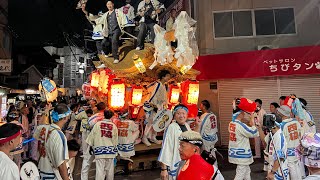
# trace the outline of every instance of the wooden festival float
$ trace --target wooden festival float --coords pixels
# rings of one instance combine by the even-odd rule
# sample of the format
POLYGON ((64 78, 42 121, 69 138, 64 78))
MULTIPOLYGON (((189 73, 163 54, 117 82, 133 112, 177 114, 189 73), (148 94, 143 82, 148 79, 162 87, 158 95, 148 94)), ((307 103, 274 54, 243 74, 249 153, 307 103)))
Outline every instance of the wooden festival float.
MULTIPOLYGON (((144 116, 143 104, 148 93, 146 87, 151 83, 157 80, 157 73, 164 69, 171 71, 172 77, 168 84, 168 95, 169 109, 174 107, 176 104, 183 103, 189 107, 189 117, 194 118, 197 114, 197 104, 199 93, 199 83, 195 79, 199 72, 191 68, 196 62, 199 53, 197 43, 195 37, 195 26, 196 21, 189 17, 183 10, 177 18, 174 25, 174 30, 167 32, 159 26, 155 24, 155 30, 156 36, 154 44, 146 43, 144 50, 135 50, 134 40, 125 40, 123 44, 119 49, 120 61, 117 65, 113 63, 113 58, 106 57, 102 55, 99 56, 100 61, 93 62, 97 69, 91 73, 88 79, 88 83, 83 84, 83 94, 86 99, 94 98, 99 102, 104 102, 108 104, 108 107, 116 112, 128 112, 130 119, 135 121, 140 127, 140 137, 142 137, 145 115, 144 116), (170 44, 176 40, 177 46, 173 48, 170 44)), ((136 155, 132 158, 133 162, 129 162, 129 164, 123 165, 120 160, 116 169, 134 171, 159 167, 157 160, 161 146, 153 143, 150 147, 141 143, 134 146, 136 155)), ((161 132, 157 135, 162 135, 161 132)))

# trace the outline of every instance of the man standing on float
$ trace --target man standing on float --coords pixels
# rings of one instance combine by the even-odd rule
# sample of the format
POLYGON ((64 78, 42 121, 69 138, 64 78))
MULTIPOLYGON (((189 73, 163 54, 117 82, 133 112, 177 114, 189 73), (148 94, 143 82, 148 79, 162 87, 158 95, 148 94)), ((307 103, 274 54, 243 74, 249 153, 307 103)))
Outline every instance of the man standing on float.
POLYGON ((145 145, 149 146, 151 145, 148 139, 149 138, 151 142, 158 144, 162 144, 156 138, 156 133, 153 128, 152 125, 153 119, 158 110, 159 111, 162 110, 167 107, 168 103, 167 92, 165 85, 165 84, 171 77, 171 73, 167 70, 161 70, 158 75, 158 80, 151 84, 147 87, 148 93, 147 100, 144 104, 144 108, 146 115, 147 124, 146 124, 142 141, 145 145))

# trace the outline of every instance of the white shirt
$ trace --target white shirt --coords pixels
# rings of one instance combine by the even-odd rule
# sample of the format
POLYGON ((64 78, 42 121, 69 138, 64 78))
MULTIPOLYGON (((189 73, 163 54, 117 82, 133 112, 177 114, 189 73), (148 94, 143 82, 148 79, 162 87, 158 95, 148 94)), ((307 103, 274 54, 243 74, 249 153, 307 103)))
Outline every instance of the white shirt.
POLYGON ((109 158, 114 158, 117 156, 118 134, 118 130, 115 124, 113 123, 109 120, 105 119, 96 123, 87 138, 86 141, 89 145, 93 147, 94 153, 96 159, 109 158))
MULTIPOLYGON (((269 161, 268 159, 269 165, 269 170, 271 170, 274 164, 274 163, 277 159, 277 157, 283 159, 280 164, 284 173, 288 180, 289 180, 288 177, 289 174, 287 156, 286 154, 287 150, 287 143, 285 138, 280 128, 273 136, 273 142, 271 142, 269 146, 268 151, 269 157, 268 155, 269 161), (275 153, 274 149, 276 149, 277 153, 275 153)), ((281 179, 282 173, 279 167, 275 174, 275 179, 281 179)), ((268 144, 270 137, 268 134, 266 137, 265 135, 265 142, 268 144)))
MULTIPOLYGON (((181 135, 182 131, 179 125, 174 121, 168 127, 165 131, 163 137, 162 147, 158 159, 158 161, 168 166, 169 167, 168 174, 174 179, 176 179, 178 170, 179 164, 181 160, 179 152, 179 136, 181 135)), ((186 123, 185 122, 186 129, 191 130, 188 124, 186 123)))
POLYGON ((229 124, 229 128, 228 128, 230 136, 229 137, 229 153, 228 151, 229 162, 234 164, 245 165, 249 165, 253 163, 252 151, 251 150, 249 139, 250 138, 258 137, 259 136, 258 131, 255 126, 251 127, 248 126, 237 119, 233 122, 231 121, 229 124))
POLYGON ((39 150, 40 158, 38 166, 40 175, 42 179, 48 178, 49 179, 58 179, 59 175, 58 167, 65 162, 68 170, 68 174, 70 179, 72 179, 72 175, 69 166, 67 162, 69 158, 68 151, 67 140, 65 136, 61 130, 60 127, 55 124, 47 125, 38 126, 34 134, 34 138, 40 141, 39 150))
POLYGON ((300 134, 302 129, 300 123, 295 119, 289 118, 291 119, 286 119, 282 121, 281 125, 281 129, 286 140, 287 144, 287 154, 288 162, 292 162, 300 160, 299 159, 299 155, 297 149, 300 144, 300 134))
POLYGON ((118 151, 121 157, 130 157, 135 155, 134 144, 135 140, 132 134, 134 132, 139 130, 139 127, 134 121, 130 120, 122 120, 117 123, 118 133, 118 137, 119 143, 117 147, 118 147, 118 151))
POLYGON ((218 132, 217 124, 217 120, 216 116, 212 113, 205 113, 201 115, 200 120, 201 124, 199 133, 201 134, 203 140, 203 144, 204 150, 209 151, 210 151, 210 149, 214 148, 215 144, 218 140, 217 132, 218 132))
POLYGON ((4 152, 0 151, 0 175, 1 179, 6 180, 20 180, 20 175, 18 167, 4 152))

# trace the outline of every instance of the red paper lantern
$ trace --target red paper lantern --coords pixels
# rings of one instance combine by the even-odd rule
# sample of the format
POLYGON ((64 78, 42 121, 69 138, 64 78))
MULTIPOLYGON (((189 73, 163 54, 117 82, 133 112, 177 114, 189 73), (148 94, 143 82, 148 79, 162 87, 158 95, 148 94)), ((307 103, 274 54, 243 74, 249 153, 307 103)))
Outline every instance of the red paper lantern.
POLYGON ((179 103, 180 90, 179 86, 175 85, 171 84, 173 85, 170 85, 169 90, 169 95, 168 93, 169 100, 169 104, 174 105, 179 103))
POLYGON ((124 82, 120 79, 115 78, 112 83, 110 83, 109 89, 109 93, 108 100, 109 108, 113 109, 114 110, 119 110, 123 108, 125 104, 125 86, 124 82))
POLYGON ((93 73, 92 71, 91 78, 91 87, 96 88, 100 87, 99 86, 99 72, 98 71, 94 71, 93 73))
POLYGON ((199 82, 195 80, 188 80, 184 82, 183 82, 181 86, 182 88, 183 99, 182 99, 183 104, 188 105, 193 105, 198 103, 199 91, 199 82))
POLYGON ((102 69, 104 70, 100 70, 99 75, 99 84, 98 91, 103 94, 106 95, 107 95, 109 89, 109 85, 113 78, 115 78, 115 75, 111 73, 112 72, 108 69, 102 69))
POLYGON ((142 101, 143 88, 140 86, 132 86, 131 97, 131 104, 135 106, 141 105, 142 101))
POLYGON ((139 112, 142 106, 142 100, 143 88, 140 86, 132 86, 132 90, 130 95, 131 101, 129 108, 130 117, 134 119, 137 118, 139 112))
POLYGON ((199 82, 194 80, 187 80, 181 84, 182 94, 183 95, 182 100, 183 104, 187 106, 189 110, 188 117, 189 118, 194 118, 197 116, 198 112, 197 103, 198 103, 199 91, 199 82))

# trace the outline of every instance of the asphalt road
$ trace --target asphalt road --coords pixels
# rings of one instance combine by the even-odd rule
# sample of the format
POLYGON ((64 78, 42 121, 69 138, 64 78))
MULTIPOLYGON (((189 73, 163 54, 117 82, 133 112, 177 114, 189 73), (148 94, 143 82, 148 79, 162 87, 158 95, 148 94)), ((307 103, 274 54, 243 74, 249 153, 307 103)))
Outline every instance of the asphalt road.
MULTIPOLYGON (((160 174, 160 169, 153 169, 151 170, 145 170, 131 173, 130 175, 115 175, 115 180, 159 180, 160 174)), ((225 149, 224 151, 220 151, 223 155, 225 157, 224 159, 218 158, 218 164, 219 168, 223 175, 225 179, 226 180, 230 180, 234 179, 235 173, 236 165, 232 164, 229 163, 226 154, 227 156, 227 152, 225 149)), ((262 171, 263 167, 263 159, 255 159, 255 162, 250 166, 251 168, 251 178, 255 180, 264 180, 266 176, 266 173, 262 171)), ((77 156, 76 163, 74 172, 74 176, 73 176, 75 180, 80 180, 80 175, 82 162, 82 158, 78 157, 77 156)), ((89 173, 89 178, 90 180, 94 180, 95 178, 95 163, 93 163, 89 173)))

